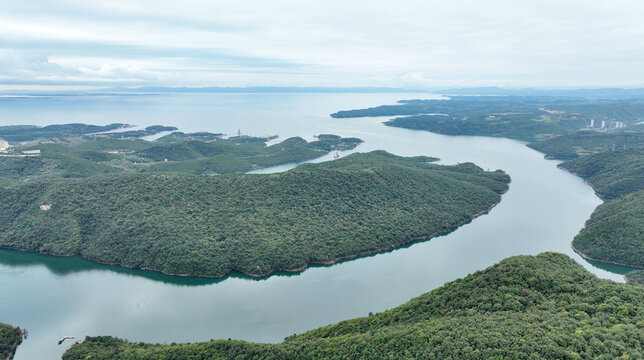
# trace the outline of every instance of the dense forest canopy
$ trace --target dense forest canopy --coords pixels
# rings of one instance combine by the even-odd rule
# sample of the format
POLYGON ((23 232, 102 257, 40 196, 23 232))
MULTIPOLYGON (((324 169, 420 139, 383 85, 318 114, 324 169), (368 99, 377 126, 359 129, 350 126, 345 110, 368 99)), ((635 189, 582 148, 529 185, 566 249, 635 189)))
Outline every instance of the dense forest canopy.
POLYGON ((597 207, 581 231, 574 239, 572 244, 575 250, 583 256, 596 260, 633 266, 644 267, 644 133, 600 133, 583 131, 528 145, 545 153, 549 157, 574 159, 559 164, 560 167, 584 178, 593 188, 598 195, 610 200, 597 207))
POLYGON ((391 248, 419 238, 444 233, 485 212, 500 201, 500 194, 507 190, 509 178, 503 171, 487 172, 470 163, 451 166, 434 165, 428 162, 435 159, 426 157, 404 158, 381 152, 353 154, 331 162, 304 165, 283 173, 259 175, 239 174, 212 176, 161 173, 111 174, 86 178, 46 180, 0 189, 0 228, 0 246, 9 248, 61 255, 80 254, 91 260, 176 274, 224 276, 234 269, 252 275, 264 275, 280 269, 291 270, 303 269, 308 263, 325 263, 391 248))
POLYGON ((598 195, 607 198, 613 198, 641 190, 644 190, 644 147, 640 148, 626 149, 621 149, 584 156, 560 164, 561 167, 571 172, 584 178, 595 190, 598 195))
POLYGON ((577 251, 590 258, 603 261, 640 267, 644 267, 644 189, 634 193, 624 195, 598 206, 577 236, 573 239, 573 245, 577 251))
POLYGON ((563 254, 544 253, 537 256, 518 256, 507 259, 489 268, 452 282, 385 312, 346 321, 289 337, 279 344, 261 344, 227 340, 215 340, 204 343, 160 345, 133 343, 107 336, 87 337, 83 343, 74 345, 63 356, 64 360, 212 359, 450 359, 636 359, 644 357, 644 291, 638 286, 598 279, 563 254))
POLYGON ((127 124, 115 123, 103 126, 82 124, 78 123, 69 124, 50 125, 42 127, 31 125, 20 125, 0 126, 0 137, 11 143, 25 142, 39 139, 62 138, 75 137, 90 134, 115 130, 131 126, 127 124))
POLYGON ((16 348, 21 342, 23 337, 21 329, 7 324, 0 323, 0 359, 12 359, 16 348))

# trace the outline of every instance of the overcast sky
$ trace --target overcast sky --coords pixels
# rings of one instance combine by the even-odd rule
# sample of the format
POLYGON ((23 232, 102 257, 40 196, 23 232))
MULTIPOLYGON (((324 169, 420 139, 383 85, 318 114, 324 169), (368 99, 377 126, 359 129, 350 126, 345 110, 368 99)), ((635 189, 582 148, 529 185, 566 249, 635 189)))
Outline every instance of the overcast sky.
POLYGON ((644 87, 644 2, 640 1, 452 0, 431 1, 327 0, 322 1, 110 0, 0 0, 0 84, 5 88, 26 85, 91 86, 374 86, 423 88, 476 86, 535 87, 644 87))

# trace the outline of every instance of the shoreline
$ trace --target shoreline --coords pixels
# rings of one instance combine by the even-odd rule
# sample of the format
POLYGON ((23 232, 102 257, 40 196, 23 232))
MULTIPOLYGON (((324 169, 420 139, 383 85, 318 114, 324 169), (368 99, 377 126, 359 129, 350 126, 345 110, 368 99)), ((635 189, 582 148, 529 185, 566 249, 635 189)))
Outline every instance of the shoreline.
MULTIPOLYGON (((501 202, 502 198, 493 203, 486 209, 478 212, 465 219, 460 221, 446 231, 438 231, 433 233, 412 237, 403 241, 392 244, 382 248, 364 251, 354 254, 340 256, 332 259, 320 261, 310 261, 300 267, 288 269, 280 268, 274 268, 264 273, 258 274, 249 273, 236 269, 232 269, 225 274, 219 275, 187 274, 180 274, 168 272, 157 269, 144 267, 130 266, 116 262, 109 262, 103 261, 86 256, 81 253, 69 254, 57 254, 32 250, 12 248, 13 247, 0 246, 0 249, 5 249, 18 251, 22 252, 37 253, 44 255, 60 257, 68 257, 79 256, 85 260, 103 265, 118 266, 129 269, 155 272, 169 276, 220 279, 225 278, 236 272, 255 279, 267 278, 279 272, 298 273, 304 271, 313 265, 330 266, 344 261, 389 251, 422 240, 428 240, 451 232, 481 216, 488 213, 497 205, 501 202)), ((507 190, 498 195, 500 195, 508 191, 507 190)))
MULTIPOLYGON (((5 360, 12 360, 14 357, 20 344, 21 344, 23 340, 27 335, 27 331, 17 326, 14 328, 18 328, 20 331, 20 336, 11 346, 7 355, 4 359, 5 360)), ((12 327, 14 326, 12 325, 8 325, 12 327)))
POLYGON ((587 255, 581 251, 579 250, 571 243, 571 247, 575 253, 579 255, 583 258, 587 260, 595 261, 603 263, 629 267, 634 269, 634 271, 638 269, 644 269, 644 266, 642 266, 617 262, 599 259, 593 258, 587 255))
MULTIPOLYGON (((617 262, 613 261, 598 259, 589 256, 578 249, 573 245, 574 239, 571 241, 570 245, 574 252, 576 253, 586 260, 594 261, 603 263, 616 265, 628 267, 636 269, 644 269, 644 266, 637 265, 617 262)), ((601 200, 603 204, 615 198, 602 196, 602 195, 598 193, 594 186, 589 182, 588 183, 587 177, 582 176, 572 171, 561 166, 565 162, 561 162, 563 163, 557 164, 557 168, 561 169, 575 176, 580 178, 589 186, 593 189, 595 195, 601 200)), ((601 204, 593 209, 593 213, 594 213, 601 204)), ((580 231, 580 232, 587 227, 584 223, 584 227, 580 231)), ((591 219, 589 218, 587 221, 591 219)))

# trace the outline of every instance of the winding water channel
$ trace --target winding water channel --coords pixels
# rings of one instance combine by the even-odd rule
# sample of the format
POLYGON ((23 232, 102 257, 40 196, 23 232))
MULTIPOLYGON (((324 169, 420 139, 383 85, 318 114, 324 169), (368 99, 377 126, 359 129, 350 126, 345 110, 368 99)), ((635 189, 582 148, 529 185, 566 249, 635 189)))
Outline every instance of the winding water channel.
MULTIPOLYGON (((519 141, 499 138, 450 136, 383 126, 381 118, 333 119, 327 115, 338 110, 389 104, 401 99, 432 97, 426 94, 179 94, 144 96, 103 96, 0 99, 0 125, 80 122, 98 124, 121 122, 144 126, 157 124, 178 126, 181 131, 206 131, 255 135, 278 134, 281 139, 299 135, 311 141, 314 134, 327 133, 358 137, 366 141, 353 151, 383 149, 402 156, 425 155, 440 157, 443 164, 471 161, 486 169, 504 169, 512 178, 510 189, 491 212, 449 234, 392 251, 324 267, 316 266, 298 274, 280 274, 258 280, 235 275, 223 279, 179 278, 148 272, 90 263, 78 257, 60 258, 0 249, 0 321, 21 326, 29 330, 29 336, 19 348, 15 360, 57 359, 70 344, 57 345, 55 340, 64 335, 113 335, 135 341, 160 342, 190 342, 221 338, 229 338, 263 342, 279 342, 286 336, 342 320, 388 309, 450 281, 491 265, 508 256, 554 251, 567 254, 600 277, 622 282, 623 267, 592 264, 582 259, 571 250, 570 243, 600 201, 582 180, 556 167, 557 162, 549 160, 519 141)), ((271 171, 287 170, 290 166, 283 166, 271 171)), ((331 160, 332 154, 320 160, 331 160)))

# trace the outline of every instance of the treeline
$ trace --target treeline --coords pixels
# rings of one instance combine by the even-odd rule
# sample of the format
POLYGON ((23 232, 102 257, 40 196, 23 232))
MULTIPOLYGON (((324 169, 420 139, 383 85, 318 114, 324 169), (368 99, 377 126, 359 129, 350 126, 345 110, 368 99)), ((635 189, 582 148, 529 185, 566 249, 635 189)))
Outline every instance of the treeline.
POLYGON ((281 269, 292 270, 302 269, 311 263, 323 263, 391 248, 419 238, 447 232, 489 209, 500 201, 500 194, 507 190, 509 178, 503 171, 487 172, 471 164, 444 166, 426 163, 433 158, 403 158, 380 151, 366 154, 354 154, 332 162, 305 165, 284 173, 259 175, 237 174, 214 176, 196 176, 181 174, 117 174, 78 179, 37 181, 23 185, 0 189, 0 246, 9 248, 61 255, 81 255, 91 260, 176 274, 223 276, 234 270, 259 276, 281 269), (50 210, 41 210, 39 205, 51 205, 50 210))
POLYGON ((133 343, 107 336, 87 337, 84 342, 71 347, 63 356, 64 360, 91 359, 95 360, 176 359, 588 359, 638 359, 644 357, 644 291, 638 286, 598 279, 565 255, 545 252, 537 256, 520 256, 509 258, 489 268, 452 282, 385 312, 346 321, 287 338, 280 344, 261 344, 230 340, 215 340, 203 343, 159 345, 133 343))
POLYGON ((0 323, 0 359, 4 359, 11 360, 13 356, 18 345, 22 342, 22 338, 23 334, 20 328, 5 324, 0 323))

